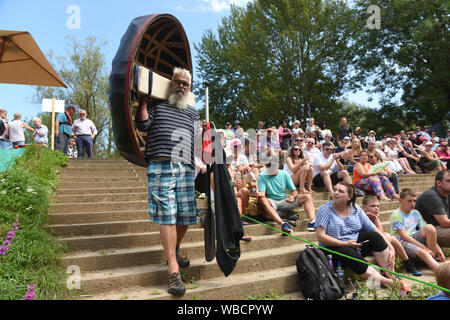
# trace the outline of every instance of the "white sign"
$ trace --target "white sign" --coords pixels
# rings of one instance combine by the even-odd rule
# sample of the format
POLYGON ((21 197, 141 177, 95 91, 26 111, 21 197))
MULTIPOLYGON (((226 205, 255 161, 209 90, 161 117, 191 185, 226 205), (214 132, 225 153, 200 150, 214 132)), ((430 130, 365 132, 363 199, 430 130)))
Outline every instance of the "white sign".
MULTIPOLYGON (((52 112, 52 99, 43 99, 42 102, 42 112, 52 112)), ((63 100, 55 100, 55 112, 64 112, 65 101, 63 100)))

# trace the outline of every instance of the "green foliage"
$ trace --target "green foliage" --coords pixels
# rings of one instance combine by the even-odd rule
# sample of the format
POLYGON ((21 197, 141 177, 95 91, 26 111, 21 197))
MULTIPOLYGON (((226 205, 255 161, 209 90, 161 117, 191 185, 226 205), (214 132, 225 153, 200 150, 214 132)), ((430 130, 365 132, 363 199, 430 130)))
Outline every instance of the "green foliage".
POLYGON ((450 2, 439 0, 380 0, 375 3, 369 0, 357 0, 354 5, 355 43, 356 56, 355 71, 357 75, 357 81, 367 85, 371 88, 370 92, 376 92, 382 95, 381 103, 384 107, 379 111, 387 118, 399 119, 404 118, 419 124, 432 124, 449 119, 449 67, 450 37, 449 24, 450 2), (365 27, 368 18, 367 9, 372 4, 379 6, 381 14, 381 29, 369 29, 365 27))
MULTIPOLYGON (((67 38, 69 42, 68 47, 67 56, 61 56, 56 58, 58 67, 55 68, 63 81, 67 84, 68 89, 64 89, 45 87, 36 87, 36 92, 33 101, 39 104, 43 98, 49 98, 53 97, 64 100, 67 104, 71 103, 87 111, 88 118, 93 121, 98 131, 98 134, 94 141, 94 157, 103 158, 118 156, 115 150, 115 146, 112 134, 108 95, 109 93, 109 70, 107 70, 104 56, 101 50, 107 43, 92 36, 89 36, 81 41, 71 37, 67 38)), ((49 136, 51 131, 51 118, 47 115, 39 114, 43 118, 43 122, 49 129, 49 136)), ((74 115, 74 120, 79 116, 74 115)))
POLYGON ((246 296, 246 300, 285 300, 284 292, 278 293, 279 292, 275 289, 271 289, 268 293, 263 294, 261 293, 257 293, 253 295, 250 295, 246 296))
MULTIPOLYGON (((411 285, 412 292, 405 294, 396 286, 392 287, 385 288, 384 290, 379 290, 368 287, 365 283, 357 281, 358 289, 358 300, 425 300, 429 297, 438 294, 440 290, 431 286, 415 283, 411 285)), ((435 282, 432 283, 436 284, 435 282)))
POLYGON ((66 274, 60 266, 62 255, 67 251, 66 247, 54 239, 43 227, 47 220, 48 199, 57 184, 57 171, 67 163, 67 158, 61 152, 35 146, 28 146, 22 157, 18 158, 12 168, 0 174, 0 237, 2 241, 18 216, 20 223, 18 231, 5 256, 0 256, 0 299, 23 299, 30 284, 35 284, 36 299, 60 299, 68 296, 65 282, 66 274))
MULTIPOLYGON (((337 100, 346 90, 356 87, 349 79, 348 65, 353 61, 350 45, 351 37, 349 10, 344 1, 306 0, 261 0, 248 3, 246 8, 232 7, 231 15, 223 20, 215 35, 210 29, 206 31, 200 44, 194 44, 198 52, 197 59, 201 80, 210 83, 210 116, 219 126, 223 126, 227 120, 241 119, 242 126, 255 128, 258 120, 265 120, 267 125, 278 125, 283 120, 300 119, 304 125, 307 118, 312 116, 324 120, 334 120, 339 106, 337 100)), ((197 96, 203 96, 203 87, 197 86, 196 92, 197 96)))

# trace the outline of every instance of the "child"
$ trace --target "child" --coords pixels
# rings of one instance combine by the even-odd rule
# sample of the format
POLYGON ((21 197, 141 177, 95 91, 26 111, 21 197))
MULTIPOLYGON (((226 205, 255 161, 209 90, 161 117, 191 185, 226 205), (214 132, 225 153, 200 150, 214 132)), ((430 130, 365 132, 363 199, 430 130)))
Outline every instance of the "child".
POLYGON ((408 257, 416 259, 421 259, 433 272, 439 265, 437 261, 443 261, 445 258, 443 253, 437 242, 436 230, 434 226, 425 223, 419 211, 414 209, 417 197, 415 193, 410 188, 406 188, 401 191, 399 200, 400 208, 394 211, 391 217, 391 224, 390 233, 398 239, 407 253, 408 257))
POLYGON ((379 218, 379 202, 377 197, 368 195, 363 198, 362 203, 362 208, 369 218, 375 225, 377 230, 384 238, 389 247, 390 253, 390 257, 389 266, 391 266, 390 270, 394 271, 395 257, 395 253, 403 260, 405 267, 405 272, 409 273, 415 276, 421 276, 422 274, 416 267, 413 260, 409 258, 400 242, 394 237, 387 233, 384 233, 383 228, 381 222, 379 218))
MULTIPOLYGON (((450 289, 450 262, 446 262, 441 264, 436 268, 435 273, 437 285, 444 288, 449 289, 450 289)), ((427 300, 450 300, 450 293, 442 291, 438 294, 428 298, 427 300)))

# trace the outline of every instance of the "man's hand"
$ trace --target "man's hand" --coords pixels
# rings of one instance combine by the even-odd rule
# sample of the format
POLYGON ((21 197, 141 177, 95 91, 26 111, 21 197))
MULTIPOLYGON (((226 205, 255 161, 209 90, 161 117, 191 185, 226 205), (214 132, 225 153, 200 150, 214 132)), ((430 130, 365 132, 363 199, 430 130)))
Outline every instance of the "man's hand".
POLYGON ((285 201, 289 203, 293 203, 295 201, 295 197, 292 196, 288 198, 285 198, 285 201))

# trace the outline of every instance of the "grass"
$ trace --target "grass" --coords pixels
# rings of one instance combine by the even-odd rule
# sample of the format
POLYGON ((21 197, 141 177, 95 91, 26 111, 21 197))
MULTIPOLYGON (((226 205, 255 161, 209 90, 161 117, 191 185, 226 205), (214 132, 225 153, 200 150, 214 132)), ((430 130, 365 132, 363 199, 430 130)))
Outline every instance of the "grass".
POLYGON ((67 298, 72 295, 66 287, 66 272, 60 267, 62 257, 68 249, 52 237, 42 226, 47 222, 47 211, 49 207, 49 198, 58 183, 58 175, 60 168, 67 164, 67 157, 58 151, 52 151, 45 148, 34 146, 28 146, 21 157, 6 171, 0 173, 0 240, 4 239, 8 231, 18 216, 20 223, 19 229, 5 256, 0 256, 0 300, 22 300, 27 292, 28 285, 35 284, 36 300, 61 299, 67 298))
POLYGON ((265 294, 259 293, 257 293, 253 295, 249 295, 244 298, 247 300, 285 300, 284 292, 278 293, 279 292, 275 289, 271 289, 270 291, 265 294))

